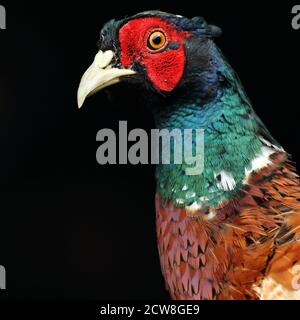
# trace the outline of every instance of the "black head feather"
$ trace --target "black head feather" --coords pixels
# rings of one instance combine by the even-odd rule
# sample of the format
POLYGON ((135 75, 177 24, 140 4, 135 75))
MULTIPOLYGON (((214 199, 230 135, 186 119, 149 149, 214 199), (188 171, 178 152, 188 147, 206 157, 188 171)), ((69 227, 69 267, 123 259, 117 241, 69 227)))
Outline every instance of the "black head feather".
POLYGON ((222 29, 216 26, 207 24, 207 23, 203 17, 198 16, 191 19, 178 15, 168 13, 160 11, 152 10, 154 11, 145 11, 118 21, 113 19, 107 22, 102 29, 100 33, 100 38, 98 42, 98 47, 104 49, 114 49, 118 46, 117 42, 119 29, 130 20, 146 17, 156 17, 161 18, 167 21, 176 26, 177 29, 181 31, 193 32, 200 36, 205 36, 211 38, 219 37, 222 33, 222 29))
POLYGON ((195 17, 191 19, 178 15, 173 14, 155 10, 153 11, 148 11, 142 12, 128 19, 126 22, 129 20, 144 17, 158 17, 168 21, 176 26, 178 30, 182 31, 193 32, 210 37, 217 37, 221 35, 223 31, 219 27, 212 25, 208 25, 204 18, 199 16, 195 17))

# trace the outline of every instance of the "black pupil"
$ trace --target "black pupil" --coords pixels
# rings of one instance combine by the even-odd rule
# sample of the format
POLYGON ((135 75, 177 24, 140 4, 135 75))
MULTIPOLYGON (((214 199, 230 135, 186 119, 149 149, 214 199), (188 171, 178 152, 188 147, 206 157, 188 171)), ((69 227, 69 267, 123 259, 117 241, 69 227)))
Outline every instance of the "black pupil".
POLYGON ((154 36, 152 40, 155 45, 160 45, 162 41, 162 39, 161 35, 158 35, 154 36))

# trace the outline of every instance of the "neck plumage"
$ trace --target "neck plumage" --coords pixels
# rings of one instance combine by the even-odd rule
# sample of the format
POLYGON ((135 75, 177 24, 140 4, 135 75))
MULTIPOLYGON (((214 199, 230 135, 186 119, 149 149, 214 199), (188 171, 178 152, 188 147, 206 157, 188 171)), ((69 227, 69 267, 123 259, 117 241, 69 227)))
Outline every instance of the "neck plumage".
POLYGON ((204 169, 200 175, 186 175, 184 170, 188 167, 186 163, 180 164, 161 164, 157 166, 156 176, 157 180, 157 190, 164 199, 170 199, 178 206, 189 206, 193 204, 215 206, 219 205, 222 201, 231 199, 237 191, 242 188, 247 179, 247 175, 253 168, 253 160, 259 158, 267 160, 270 154, 275 151, 266 145, 277 145, 277 144, 254 112, 235 73, 220 55, 219 51, 215 51, 212 66, 198 77, 198 86, 195 80, 189 88, 188 81, 182 89, 182 95, 175 98, 165 99, 164 104, 154 109, 154 118, 158 129, 204 129, 204 169))

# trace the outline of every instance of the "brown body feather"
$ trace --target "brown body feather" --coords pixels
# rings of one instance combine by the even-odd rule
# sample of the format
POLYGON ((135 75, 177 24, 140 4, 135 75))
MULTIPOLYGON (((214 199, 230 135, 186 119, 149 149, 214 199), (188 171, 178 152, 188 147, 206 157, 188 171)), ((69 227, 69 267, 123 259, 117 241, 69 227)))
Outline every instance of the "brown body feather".
POLYGON ((300 189, 299 178, 293 167, 287 160, 285 152, 279 152, 271 156, 272 164, 256 173, 252 174, 244 189, 239 191, 234 199, 217 208, 212 208, 191 212, 183 208, 177 208, 169 201, 162 202, 160 196, 156 194, 157 229, 158 245, 162 270, 168 291, 173 299, 300 299, 300 290, 296 291, 294 266, 300 263, 300 189))

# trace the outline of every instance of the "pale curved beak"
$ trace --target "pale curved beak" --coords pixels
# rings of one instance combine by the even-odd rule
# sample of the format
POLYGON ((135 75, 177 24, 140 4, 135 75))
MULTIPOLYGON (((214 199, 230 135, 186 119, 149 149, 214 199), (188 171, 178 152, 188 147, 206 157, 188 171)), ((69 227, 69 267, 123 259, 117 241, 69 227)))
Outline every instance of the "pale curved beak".
POLYGON ((116 83, 120 82, 120 78, 124 76, 128 76, 136 74, 136 72, 130 69, 125 69, 112 67, 111 63, 114 57, 114 52, 110 50, 104 52, 100 50, 96 55, 94 61, 84 74, 81 80, 78 90, 77 97, 78 107, 80 108, 83 104, 86 98, 94 94, 98 91, 106 87, 116 83))

